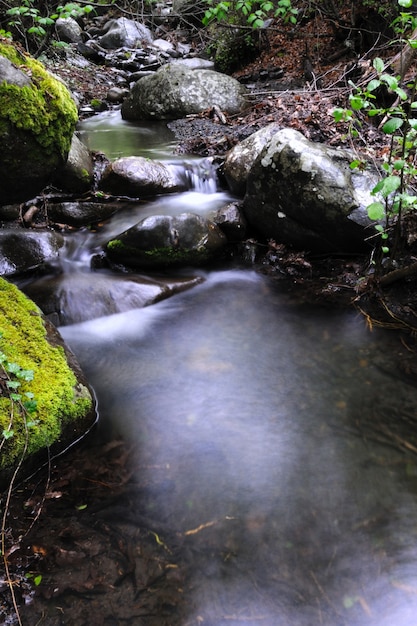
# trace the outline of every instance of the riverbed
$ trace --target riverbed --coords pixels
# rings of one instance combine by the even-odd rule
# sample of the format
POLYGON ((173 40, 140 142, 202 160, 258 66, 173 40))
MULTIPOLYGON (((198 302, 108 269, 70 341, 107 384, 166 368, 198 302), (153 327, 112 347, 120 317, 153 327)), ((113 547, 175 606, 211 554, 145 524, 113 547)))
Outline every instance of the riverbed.
MULTIPOLYGON (((85 443, 52 462, 49 479, 42 477, 27 497, 28 509, 43 511, 25 541, 28 567, 40 583, 23 588, 21 612, 24 624, 71 625, 218 626, 414 625, 417 606, 417 524, 417 470, 414 455, 378 442, 378 425, 384 415, 415 418, 417 389, 398 367, 408 359, 407 344, 391 331, 371 330, 356 309, 341 310, 309 304, 291 286, 236 263, 214 269, 188 268, 200 283, 159 303, 60 327, 61 333, 78 358, 96 393, 100 420, 85 443)), ((82 136, 92 149, 104 151, 111 158, 136 154, 180 163, 171 134, 123 122, 116 111, 83 123, 82 136)), ((232 198, 212 174, 188 193, 154 199, 141 211, 157 213, 191 210, 207 215, 232 198)), ((72 236, 67 271, 85 274, 94 284, 97 274, 88 270, 91 237, 81 233, 72 236)), ((139 216, 131 212, 111 220, 98 237, 124 229, 139 216)))

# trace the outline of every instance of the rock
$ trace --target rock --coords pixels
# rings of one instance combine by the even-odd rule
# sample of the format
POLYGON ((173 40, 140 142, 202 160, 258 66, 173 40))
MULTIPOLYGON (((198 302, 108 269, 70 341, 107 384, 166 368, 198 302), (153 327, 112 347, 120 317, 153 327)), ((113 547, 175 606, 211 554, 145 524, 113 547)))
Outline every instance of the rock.
POLYGON ((107 49, 117 49, 122 47, 131 48, 141 47, 145 43, 151 43, 153 38, 149 29, 141 23, 124 17, 109 20, 105 25, 102 31, 103 34, 97 40, 101 47, 107 49))
POLYGON ((197 70, 206 69, 214 70, 214 62, 210 60, 197 57, 191 57, 189 58, 179 59, 172 61, 172 64, 181 66, 186 67, 189 69, 197 70))
POLYGON ((0 458, 0 481, 2 486, 22 459, 37 462, 33 469, 39 467, 39 457, 43 452, 52 455, 63 451, 88 431, 96 420, 96 416, 93 399, 87 383, 73 354, 69 352, 56 329, 46 322, 37 306, 6 280, 0 278, 0 326, 2 333, 0 340, 0 349, 10 363, 15 363, 22 369, 33 374, 20 379, 19 394, 33 393, 33 399, 36 403, 35 411, 25 415, 16 407, 11 425, 10 401, 5 396, 7 392, 1 392, 4 400, 0 405, 0 430, 10 432, 10 437, 3 439, 2 450, 0 458), (23 417, 27 417, 26 424, 23 417))
POLYGON ((112 262, 133 267, 147 267, 192 266, 201 265, 215 259, 223 249, 227 241, 225 236, 219 228, 211 221, 191 213, 185 213, 178 216, 154 216, 146 218, 107 243, 106 251, 112 262))
POLYGON ((169 193, 183 191, 187 188, 182 169, 174 166, 157 161, 153 161, 143 157, 133 157, 122 157, 109 164, 106 168, 99 184, 99 188, 108 193, 119 196, 142 197, 165 193, 169 193))
POLYGON ((48 72, 41 63, 15 49, 13 45, 8 43, 0 43, 0 200, 3 204, 29 199, 41 191, 57 171, 66 162, 78 117, 77 108, 68 90, 63 83, 48 72))
POLYGON ((243 240, 246 234, 247 227, 247 223, 240 209, 240 206, 238 202, 232 202, 218 210, 213 220, 220 228, 230 242, 240 241, 243 240))
POLYGON ((72 140, 71 146, 67 161, 64 167, 57 177, 55 182, 62 189, 70 191, 73 193, 83 193, 91 188, 93 181, 93 163, 91 155, 88 149, 74 133, 72 140))
POLYGON ((119 211, 126 207, 126 203, 106 202, 108 203, 98 202, 76 202, 48 203, 48 216, 51 221, 59 224, 63 224, 75 227, 91 226, 106 220, 119 211))
POLYGON ((110 88, 108 92, 107 91, 106 99, 110 102, 114 104, 117 104, 122 102, 129 94, 129 90, 125 88, 115 86, 111 88, 110 88))
POLYGON ((271 123, 260 130, 254 133, 239 143, 230 150, 226 156, 223 171, 226 181, 231 191, 236 195, 243 196, 246 190, 246 183, 249 172, 255 161, 265 146, 275 134, 279 131, 280 127, 278 123, 271 123))
POLYGON ((371 173, 350 169, 350 163, 354 157, 350 152, 309 141, 300 132, 287 128, 276 133, 260 154, 250 171, 247 182, 247 191, 243 203, 243 211, 249 223, 267 238, 304 250, 312 250, 320 252, 357 252, 366 249, 365 239, 374 232, 365 208, 376 199, 369 193, 378 180, 371 173))
POLYGON ((56 325, 68 325, 148 306, 197 285, 203 280, 199 277, 163 279, 104 274, 96 272, 93 283, 90 274, 76 272, 50 277, 45 277, 33 282, 24 289, 25 293, 33 299, 50 321, 56 325))
POLYGON ((122 117, 127 120, 160 119, 175 119, 198 113, 215 106, 225 113, 230 114, 237 114, 243 110, 246 103, 245 99, 246 89, 238 81, 231 77, 211 70, 192 70, 177 64, 170 64, 163 67, 153 74, 140 79, 133 87, 130 96, 122 103, 122 117))
POLYGON ((156 51, 165 53, 169 56, 173 56, 175 53, 175 46, 171 42, 161 39, 156 39, 152 41, 151 47, 156 50, 156 51))
POLYGON ((59 40, 69 43, 80 43, 83 41, 82 34, 82 29, 75 19, 69 17, 65 18, 58 18, 55 22, 55 27, 57 35, 59 40))
POLYGON ((63 237, 58 233, 50 231, 34 231, 15 229, 0 229, 0 276, 12 276, 25 274, 38 268, 44 264, 54 262, 58 259, 60 250, 64 244, 63 237))

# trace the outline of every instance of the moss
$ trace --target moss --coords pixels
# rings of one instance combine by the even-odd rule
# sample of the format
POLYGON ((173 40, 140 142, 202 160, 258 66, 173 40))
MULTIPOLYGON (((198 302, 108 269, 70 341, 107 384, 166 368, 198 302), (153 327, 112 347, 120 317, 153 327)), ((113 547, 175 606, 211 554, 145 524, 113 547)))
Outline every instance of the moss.
MULTIPOLYGON (((48 72, 41 63, 27 55, 20 52, 12 45, 3 41, 0 45, 0 55, 6 58, 22 71, 27 73, 31 80, 31 85, 21 87, 3 82, 0 86, 0 121, 7 121, 17 128, 32 133, 38 143, 50 153, 58 153, 64 159, 70 150, 71 140, 78 118, 77 108, 66 86, 48 72)), ((5 127, 4 122, 0 126, 0 133, 5 135, 5 127)))
POLYGON ((115 258, 130 265, 155 265, 164 266, 194 263, 202 263, 210 258, 210 252, 203 246, 196 248, 166 247, 160 247, 147 250, 138 248, 124 244, 122 240, 117 239, 107 242, 107 251, 110 253, 115 252, 115 258))
MULTIPOLYGON (((74 373, 68 365, 63 348, 52 346, 47 339, 45 326, 40 312, 36 305, 22 294, 15 286, 0 278, 0 329, 3 336, 0 342, 0 349, 6 356, 9 362, 15 362, 23 369, 33 371, 33 380, 29 382, 23 381, 18 393, 32 392, 37 402, 37 410, 33 418, 39 422, 27 430, 28 442, 27 455, 32 454, 58 441, 66 424, 83 417, 92 409, 92 399, 88 389, 79 384, 74 373)), ((24 450, 26 437, 25 423, 22 415, 15 411, 12 428, 15 434, 9 439, 3 441, 1 450, 0 470, 9 468, 20 458, 24 450)), ((0 399, 0 432, 8 428, 11 418, 11 400, 3 395, 0 399)))
POLYGON ((125 249, 126 247, 121 240, 117 239, 113 240, 112 240, 107 243, 107 248, 109 251, 125 249))

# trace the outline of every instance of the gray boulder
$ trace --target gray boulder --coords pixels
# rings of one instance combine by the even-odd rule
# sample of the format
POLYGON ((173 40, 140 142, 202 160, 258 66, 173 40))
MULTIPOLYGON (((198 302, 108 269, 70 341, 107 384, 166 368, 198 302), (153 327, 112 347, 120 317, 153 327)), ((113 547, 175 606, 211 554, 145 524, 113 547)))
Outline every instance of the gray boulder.
POLYGON ((105 25, 102 32, 103 34, 98 38, 98 42, 103 49, 117 49, 122 47, 131 48, 141 47, 144 44, 151 43, 153 38, 150 30, 141 23, 124 17, 109 20, 105 25))
POLYGON ((129 96, 122 104, 122 117, 127 120, 158 119, 177 119, 192 114, 197 114, 216 105, 225 113, 236 114, 244 109, 246 102, 245 98, 246 88, 233 78, 212 70, 193 70, 178 64, 170 64, 163 67, 151 75, 141 78, 133 87, 129 96))
POLYGON ((243 210, 250 224, 266 237, 300 249, 325 252, 360 251, 366 247, 365 239, 374 233, 373 224, 368 217, 366 207, 376 199, 369 193, 376 183, 376 177, 371 173, 351 169, 350 164, 354 157, 350 152, 309 141, 300 133, 292 129, 283 129, 274 135, 251 168, 247 182, 247 192, 243 202, 243 210))
POLYGON ((189 213, 184 213, 178 216, 153 216, 146 218, 107 243, 106 250, 109 257, 113 262, 134 267, 144 267, 148 268, 159 267, 201 265, 215 259, 227 243, 226 237, 218 227, 211 221, 197 215, 189 213))
POLYGON ((67 18, 58 18, 55 22, 55 27, 58 38, 62 41, 69 43, 77 43, 82 42, 82 29, 75 19, 69 17, 67 18))
POLYGON ((47 262, 54 262, 58 259, 60 250, 64 244, 63 237, 58 233, 50 231, 32 231, 8 229, 0 229, 0 276, 8 277, 25 273, 35 270, 47 262))
POLYGON ((176 192, 185 190, 187 187, 182 168, 178 168, 173 165, 167 164, 157 161, 150 160, 144 157, 133 157, 123 157, 114 161, 107 166, 104 172, 99 185, 100 189, 110 194, 122 196, 139 197, 150 196, 158 194, 176 192))
POLYGON ((255 161, 265 146, 280 129, 279 123, 271 123, 240 142, 230 150, 226 156, 223 171, 226 181, 231 191, 237 195, 244 196, 246 189, 246 184, 249 172, 255 161))

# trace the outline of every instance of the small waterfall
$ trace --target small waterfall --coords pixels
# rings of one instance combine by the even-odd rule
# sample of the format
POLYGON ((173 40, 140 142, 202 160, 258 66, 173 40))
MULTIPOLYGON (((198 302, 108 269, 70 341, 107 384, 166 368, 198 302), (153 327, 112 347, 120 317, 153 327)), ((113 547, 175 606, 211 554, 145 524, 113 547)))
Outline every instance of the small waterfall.
POLYGON ((217 168, 214 164, 212 159, 206 158, 208 159, 197 159, 184 163, 185 178, 190 189, 203 194, 213 194, 217 192, 218 188, 217 168))

